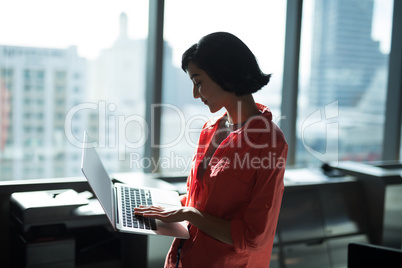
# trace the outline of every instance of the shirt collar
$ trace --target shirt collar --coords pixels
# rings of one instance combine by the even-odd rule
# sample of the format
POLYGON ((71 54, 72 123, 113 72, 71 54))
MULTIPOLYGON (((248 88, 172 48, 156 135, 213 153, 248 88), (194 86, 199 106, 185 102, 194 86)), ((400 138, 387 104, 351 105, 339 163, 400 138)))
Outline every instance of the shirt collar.
MULTIPOLYGON (((256 102, 257 107, 260 111, 262 116, 267 117, 267 118, 270 122, 272 119, 272 114, 270 110, 267 106, 257 103, 256 102)), ((219 120, 223 117, 227 115, 226 111, 224 114, 217 116, 213 117, 206 123, 204 128, 213 128, 219 120)), ((243 127, 239 129, 234 131, 234 133, 238 133, 242 131, 243 127)))

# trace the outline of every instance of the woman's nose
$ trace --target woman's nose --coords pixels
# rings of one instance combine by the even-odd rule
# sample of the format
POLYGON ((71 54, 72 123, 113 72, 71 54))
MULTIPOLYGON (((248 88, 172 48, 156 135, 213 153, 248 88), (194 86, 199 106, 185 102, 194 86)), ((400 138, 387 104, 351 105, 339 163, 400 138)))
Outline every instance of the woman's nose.
POLYGON ((198 88, 195 84, 193 87, 193 96, 196 100, 197 99, 200 97, 200 92, 199 94, 198 88))

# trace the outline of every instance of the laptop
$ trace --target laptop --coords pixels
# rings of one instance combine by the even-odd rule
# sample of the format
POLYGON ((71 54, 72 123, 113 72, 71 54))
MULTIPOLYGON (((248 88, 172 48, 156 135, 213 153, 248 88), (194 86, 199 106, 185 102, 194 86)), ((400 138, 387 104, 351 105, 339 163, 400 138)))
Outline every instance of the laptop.
POLYGON ((88 182, 115 231, 138 234, 171 236, 184 239, 189 238, 189 235, 186 222, 165 223, 159 220, 147 218, 140 216, 134 215, 133 208, 142 205, 149 205, 165 207, 181 207, 179 195, 176 191, 153 188, 136 187, 120 183, 113 183, 111 178, 102 163, 86 131, 85 130, 83 143, 81 169, 88 182))

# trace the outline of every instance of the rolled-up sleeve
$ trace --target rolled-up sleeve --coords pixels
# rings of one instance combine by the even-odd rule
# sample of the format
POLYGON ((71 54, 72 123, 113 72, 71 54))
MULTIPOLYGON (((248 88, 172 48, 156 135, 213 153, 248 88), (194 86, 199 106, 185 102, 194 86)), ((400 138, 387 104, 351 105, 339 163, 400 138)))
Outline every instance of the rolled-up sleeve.
MULTIPOLYGON (((181 195, 180 196, 180 201, 182 206, 186 206, 188 205, 187 202, 189 190, 189 186, 191 182, 192 177, 191 175, 193 172, 193 167, 190 172, 190 174, 187 178, 186 185, 186 193, 181 195)), ((193 156, 193 160, 194 162, 194 158, 193 156)))
POLYGON ((257 170, 256 182, 253 188, 251 200, 245 211, 244 216, 240 219, 235 219, 231 221, 231 234, 233 242, 233 246, 236 252, 258 251, 263 249, 272 244, 274 239, 284 188, 283 180, 286 162, 287 150, 287 145, 285 142, 284 145, 273 150, 262 150, 260 157, 270 154, 275 156, 276 159, 271 159, 272 166, 262 167, 257 170))
POLYGON ((184 195, 180 195, 180 201, 182 206, 185 206, 186 204, 187 198, 187 194, 182 194, 184 195))

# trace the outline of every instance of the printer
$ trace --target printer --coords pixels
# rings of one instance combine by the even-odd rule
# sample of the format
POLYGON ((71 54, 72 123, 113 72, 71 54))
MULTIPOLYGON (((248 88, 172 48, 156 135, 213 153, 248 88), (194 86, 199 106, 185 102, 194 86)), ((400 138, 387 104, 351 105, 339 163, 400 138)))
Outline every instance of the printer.
POLYGON ((106 224, 107 220, 102 209, 96 199, 88 199, 93 195, 88 192, 78 193, 71 189, 61 189, 59 190, 23 192, 12 193, 10 200, 10 220, 11 224, 10 229, 11 233, 10 240, 13 267, 75 267, 76 245, 75 236, 71 234, 70 229, 96 225, 106 224))

